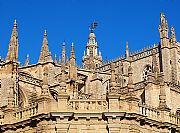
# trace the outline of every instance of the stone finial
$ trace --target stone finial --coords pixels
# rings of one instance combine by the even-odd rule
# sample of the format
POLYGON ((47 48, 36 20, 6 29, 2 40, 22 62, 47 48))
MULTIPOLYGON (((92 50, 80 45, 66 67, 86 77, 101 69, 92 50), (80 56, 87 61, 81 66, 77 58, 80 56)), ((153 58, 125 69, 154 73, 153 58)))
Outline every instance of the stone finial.
POLYGON ((166 38, 167 40, 168 36, 168 30, 169 30, 167 21, 164 14, 165 13, 161 13, 160 16, 160 23, 159 27, 160 37, 161 39, 166 38))
POLYGON ((38 62, 41 63, 49 62, 53 62, 50 51, 49 50, 47 36, 47 34, 46 29, 44 32, 42 46, 40 55, 39 60, 38 62))
POLYGON ((164 13, 161 13, 160 16, 160 24, 162 29, 168 29, 168 24, 165 16, 164 13))
POLYGON ((29 64, 29 54, 27 54, 24 66, 28 66, 29 64))
POLYGON ((62 54, 61 63, 64 64, 65 64, 66 58, 66 51, 65 40, 62 44, 62 54))
POLYGON ((70 64, 71 66, 75 66, 76 62, 75 59, 76 61, 74 48, 74 43, 72 43, 71 47, 70 60, 70 64))
POLYGON ((174 43, 176 43, 176 36, 174 27, 172 25, 171 30, 171 35, 170 39, 171 37, 171 42, 174 43))
POLYGON ((6 62, 11 61, 17 61, 18 59, 18 36, 17 27, 17 23, 15 19, 12 32, 9 44, 8 51, 6 58, 6 62))
POLYGON ((126 42, 126 58, 129 58, 129 49, 128 42, 126 42))
POLYGON ((57 64, 58 64, 56 54, 54 56, 54 63, 57 64))

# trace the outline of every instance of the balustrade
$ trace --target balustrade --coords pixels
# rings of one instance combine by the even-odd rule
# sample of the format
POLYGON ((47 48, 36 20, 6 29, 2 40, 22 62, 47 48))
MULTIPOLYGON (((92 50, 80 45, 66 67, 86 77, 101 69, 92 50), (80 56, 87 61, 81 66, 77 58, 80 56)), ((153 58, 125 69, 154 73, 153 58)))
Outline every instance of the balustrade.
POLYGON ((86 100, 80 99, 76 100, 72 99, 74 100, 69 100, 68 107, 68 109, 76 112, 77 111, 89 111, 98 112, 107 111, 108 107, 107 109, 108 104, 107 106, 107 101, 105 100, 86 100))
POLYGON ((32 116, 36 114, 37 114, 37 106, 34 106, 30 107, 22 109, 16 111, 14 115, 16 116, 14 117, 18 120, 19 119, 24 119, 32 116))

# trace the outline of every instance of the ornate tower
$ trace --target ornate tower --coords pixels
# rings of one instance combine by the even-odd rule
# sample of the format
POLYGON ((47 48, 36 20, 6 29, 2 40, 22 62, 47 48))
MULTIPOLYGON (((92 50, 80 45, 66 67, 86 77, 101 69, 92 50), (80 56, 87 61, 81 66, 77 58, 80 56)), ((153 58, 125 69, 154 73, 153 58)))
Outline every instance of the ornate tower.
POLYGON ((86 52, 84 52, 84 55, 82 61, 84 66, 90 69, 95 69, 93 68, 97 67, 102 64, 102 58, 101 53, 100 51, 98 55, 98 45, 96 41, 96 37, 93 31, 96 27, 97 23, 93 23, 90 27, 90 31, 91 31, 89 35, 88 40, 86 47, 86 52))

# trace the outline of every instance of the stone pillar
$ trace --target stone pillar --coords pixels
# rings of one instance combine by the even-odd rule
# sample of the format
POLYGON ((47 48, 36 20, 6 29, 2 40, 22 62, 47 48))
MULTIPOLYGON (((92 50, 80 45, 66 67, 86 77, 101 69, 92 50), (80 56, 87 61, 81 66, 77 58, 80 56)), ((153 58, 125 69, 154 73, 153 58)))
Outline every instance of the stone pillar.
POLYGON ((69 95, 67 94, 59 94, 57 97, 58 102, 57 103, 57 111, 62 111, 60 112, 64 111, 67 112, 68 110, 68 103, 69 95))
POLYGON ((109 108, 109 112, 119 112, 120 105, 119 104, 119 100, 120 96, 118 95, 114 95, 116 94, 112 95, 108 95, 107 100, 108 98, 109 108))
POLYGON ((48 113, 46 112, 50 111, 51 108, 50 103, 50 98, 47 96, 40 96, 40 98, 38 100, 38 113, 48 113))

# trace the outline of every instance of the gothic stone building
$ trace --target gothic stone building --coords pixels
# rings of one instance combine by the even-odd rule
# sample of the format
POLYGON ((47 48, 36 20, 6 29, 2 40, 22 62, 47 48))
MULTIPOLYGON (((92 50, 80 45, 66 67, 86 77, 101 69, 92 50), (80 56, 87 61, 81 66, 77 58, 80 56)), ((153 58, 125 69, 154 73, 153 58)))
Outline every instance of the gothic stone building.
POLYGON ((160 37, 159 43, 134 53, 129 53, 128 43, 126 43, 125 55, 108 62, 102 63, 102 57, 100 51, 98 54, 98 45, 95 34, 92 31, 89 35, 86 50, 82 59, 83 63, 83 67, 76 66, 76 58, 73 43, 71 47, 70 58, 67 58, 65 44, 62 47, 62 57, 60 62, 55 57, 53 60, 48 47, 47 35, 45 31, 43 38, 42 46, 38 62, 37 64, 29 64, 28 56, 24 65, 20 65, 18 58, 18 41, 17 24, 15 20, 6 58, 0 60, 0 132, 5 133, 171 133, 180 132, 180 67, 180 44, 176 39, 175 31, 173 27, 170 28, 170 37, 168 24, 164 14, 161 12, 159 29, 160 37))

